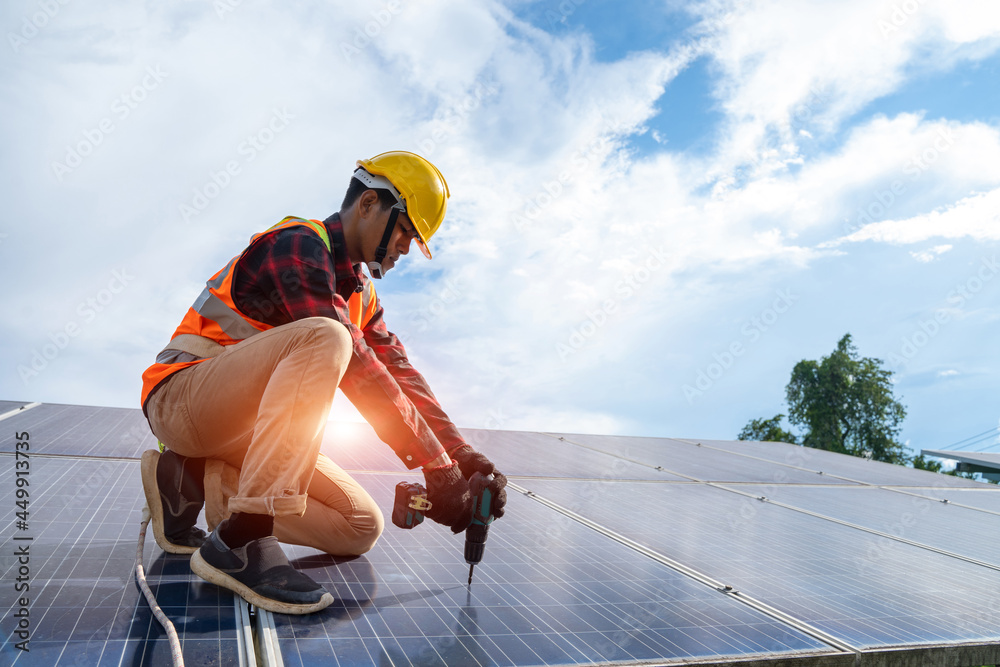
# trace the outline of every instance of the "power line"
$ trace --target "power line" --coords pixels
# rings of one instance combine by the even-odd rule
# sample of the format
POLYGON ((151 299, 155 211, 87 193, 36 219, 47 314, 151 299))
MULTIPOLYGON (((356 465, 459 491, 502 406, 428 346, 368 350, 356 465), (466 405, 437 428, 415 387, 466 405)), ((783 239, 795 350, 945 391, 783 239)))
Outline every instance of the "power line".
POLYGON ((940 449, 947 450, 964 444, 967 446, 973 445, 983 441, 988 440, 995 434, 1000 431, 1000 427, 994 427, 988 430, 943 447, 940 449), (975 442, 968 442, 973 440, 975 442))
POLYGON ((977 440, 970 442, 963 446, 963 449, 959 450, 951 450, 954 451, 978 451, 970 448, 980 443, 987 442, 993 439, 995 435, 991 434, 977 440))

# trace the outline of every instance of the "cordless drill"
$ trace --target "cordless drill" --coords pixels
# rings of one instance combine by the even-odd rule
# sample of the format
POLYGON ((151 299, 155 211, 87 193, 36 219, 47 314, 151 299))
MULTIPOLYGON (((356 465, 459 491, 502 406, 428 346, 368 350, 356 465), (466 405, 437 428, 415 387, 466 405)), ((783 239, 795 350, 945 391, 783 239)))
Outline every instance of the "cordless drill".
MULTIPOLYGON (((476 471, 469 480, 470 491, 474 502, 473 519, 466 531, 464 553, 466 561, 470 566, 468 584, 470 586, 475 565, 482 561, 489 527, 494 519, 492 512, 492 493, 489 489, 489 483, 494 479, 492 474, 485 476, 476 471)), ((418 483, 399 482, 396 487, 392 518, 393 524, 401 528, 410 529, 421 523, 425 513, 433 506, 427 499, 426 489, 418 483)))

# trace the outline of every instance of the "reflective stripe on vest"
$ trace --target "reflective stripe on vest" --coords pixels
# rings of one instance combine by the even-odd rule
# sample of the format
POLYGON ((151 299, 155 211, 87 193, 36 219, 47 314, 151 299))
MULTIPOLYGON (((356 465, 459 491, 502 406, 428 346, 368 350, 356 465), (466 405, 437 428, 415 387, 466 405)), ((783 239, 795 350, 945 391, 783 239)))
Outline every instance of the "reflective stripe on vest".
POLYGON ((246 339, 260 332, 237 312, 231 308, 223 301, 210 292, 207 286, 195 302, 192 308, 204 318, 216 322, 219 326, 231 339, 238 340, 246 339))

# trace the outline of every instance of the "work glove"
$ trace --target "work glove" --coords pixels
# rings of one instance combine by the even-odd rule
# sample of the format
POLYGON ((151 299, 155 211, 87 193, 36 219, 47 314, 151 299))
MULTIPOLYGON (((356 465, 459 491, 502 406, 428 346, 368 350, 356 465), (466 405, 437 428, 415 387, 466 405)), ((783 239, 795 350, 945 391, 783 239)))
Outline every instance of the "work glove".
POLYGON ((467 481, 476 471, 484 475, 494 474, 494 478, 489 485, 492 496, 491 512, 495 519, 503 516, 507 498, 505 488, 507 481, 506 476, 497 471, 493 463, 483 454, 474 450, 470 445, 464 444, 449 453, 450 457, 457 462, 462 474, 467 481))
POLYGON ((426 516, 434 521, 450 527, 453 533, 461 533, 472 523, 474 508, 468 481, 463 477, 458 465, 453 462, 447 466, 423 470, 427 488, 427 499, 431 504, 431 509, 426 512, 426 516))

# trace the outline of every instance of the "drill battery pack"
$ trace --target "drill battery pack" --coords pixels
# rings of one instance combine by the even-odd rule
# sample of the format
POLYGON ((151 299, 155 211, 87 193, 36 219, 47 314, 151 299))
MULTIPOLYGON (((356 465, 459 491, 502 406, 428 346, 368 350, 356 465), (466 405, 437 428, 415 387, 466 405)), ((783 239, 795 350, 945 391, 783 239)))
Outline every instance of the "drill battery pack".
POLYGON ((405 529, 410 529, 424 521, 424 514, 431 508, 431 504, 427 499, 426 489, 418 483, 401 482, 396 485, 392 516, 393 525, 405 529))

